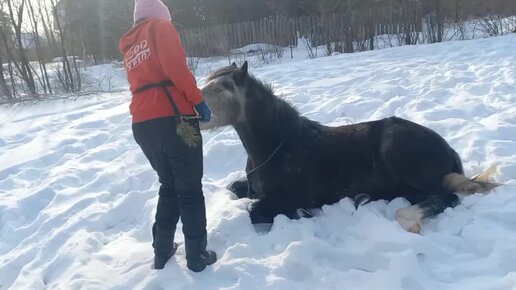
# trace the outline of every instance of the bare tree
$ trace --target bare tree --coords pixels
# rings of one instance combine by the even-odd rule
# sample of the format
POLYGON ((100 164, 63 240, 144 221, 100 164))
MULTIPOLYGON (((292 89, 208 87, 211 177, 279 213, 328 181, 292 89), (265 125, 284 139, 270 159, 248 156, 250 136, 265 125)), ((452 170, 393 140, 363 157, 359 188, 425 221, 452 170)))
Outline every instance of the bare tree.
MULTIPOLYGON (((52 94, 52 88, 49 77, 45 61, 42 43, 41 44, 41 39, 38 26, 39 20, 38 14, 35 13, 34 6, 30 0, 28 3, 29 12, 28 14, 33 32, 34 36, 34 41, 36 49, 36 54, 39 65, 40 72, 42 75, 40 79, 40 83, 43 89, 45 94, 52 94)), ((34 74, 37 76, 39 74, 34 74)))
POLYGON ((0 97, 4 97, 8 100, 13 100, 13 97, 11 93, 8 85, 4 75, 4 61, 2 53, 0 51, 0 97))
MULTIPOLYGON (((7 61, 5 56, 7 47, 7 43, 3 42, 4 46, 0 46, 0 98, 6 98, 7 100, 11 100, 14 98, 12 94, 5 78, 6 72, 4 65, 7 61)), ((6 34, 11 34, 11 30, 9 24, 8 17, 2 11, 2 5, 0 5, 0 39, 4 39, 7 37, 2 37, 6 34)))
POLYGON ((66 41, 66 35, 64 27, 62 25, 62 21, 57 4, 55 0, 51 0, 50 2, 52 10, 59 40, 60 48, 61 62, 63 67, 62 71, 58 71, 58 77, 63 87, 66 92, 72 92, 80 90, 80 74, 78 73, 77 64, 75 56, 71 57, 74 63, 74 68, 77 74, 72 73, 72 67, 70 63, 69 55, 65 45, 66 41))
POLYGON ((468 38, 467 34, 466 23, 467 17, 466 12, 460 0, 453 0, 453 7, 450 9, 453 9, 452 13, 454 30, 453 35, 449 38, 450 40, 455 39, 464 40, 468 38))
POLYGON ((13 66, 13 56, 14 46, 12 42, 13 37, 12 36, 13 33, 9 25, 11 21, 3 21, 0 27, 0 39, 3 46, 0 46, 0 50, 1 64, 3 83, 2 88, 3 94, 10 99, 14 99, 17 94, 15 76, 15 70, 13 66), (6 73, 9 77, 10 85, 7 85, 7 80, 4 78, 6 73))
POLYGON ((420 33, 422 24, 421 21, 421 7, 418 2, 408 1, 403 1, 403 3, 400 3, 399 8, 394 8, 396 15, 398 19, 398 27, 397 31, 398 43, 401 45, 414 45, 419 43, 420 33))
POLYGON ((36 96, 37 92, 33 74, 32 70, 27 54, 25 46, 24 39, 22 32, 23 19, 25 14, 26 0, 20 0, 22 1, 14 4, 14 0, 6 0, 8 9, 8 13, 10 18, 11 24, 14 30, 15 38, 15 42, 17 46, 17 56, 19 59, 19 63, 17 66, 18 71, 20 74, 28 89, 29 94, 36 96))
POLYGON ((481 31, 486 35, 491 37, 501 35, 507 33, 511 30, 507 25, 510 21, 512 14, 507 12, 516 9, 515 5, 510 6, 505 3, 500 3, 500 1, 490 0, 479 4, 477 10, 477 17, 479 26, 481 31), (504 10, 507 9, 508 11, 504 10))
POLYGON ((425 32, 427 41, 431 43, 442 42, 444 38, 445 16, 445 12, 443 9, 443 0, 427 0, 426 3, 424 21, 426 30, 425 32))

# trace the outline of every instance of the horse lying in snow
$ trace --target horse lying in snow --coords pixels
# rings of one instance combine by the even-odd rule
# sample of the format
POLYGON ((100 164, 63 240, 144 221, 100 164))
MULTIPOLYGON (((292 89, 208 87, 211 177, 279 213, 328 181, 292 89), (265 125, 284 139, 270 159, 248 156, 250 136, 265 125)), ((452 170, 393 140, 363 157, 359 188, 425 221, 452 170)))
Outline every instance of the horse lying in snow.
MULTIPOLYGON (((465 177, 462 164, 458 155, 441 136, 427 128, 409 121, 394 117, 381 120, 336 127, 325 126, 301 116, 291 105, 274 95, 270 87, 248 74, 247 61, 240 69, 234 65, 222 68, 209 75, 202 93, 217 118, 202 126, 204 130, 229 125, 234 126, 255 168, 248 172, 248 181, 259 197, 250 210, 251 223, 271 223, 276 215, 283 214, 291 218, 299 218, 298 209, 318 208, 326 204, 332 204, 345 197, 354 198, 365 193, 373 200, 383 199, 391 200, 397 197, 405 197, 413 206, 399 210, 396 214, 396 219, 404 229, 413 232, 420 232, 422 219, 441 213, 445 208, 454 206, 459 203, 455 192, 468 193, 487 192, 499 185, 488 181, 494 170, 489 170, 471 179, 465 177)), ((241 196, 247 192, 247 186, 243 186, 245 192, 236 193, 241 196)))

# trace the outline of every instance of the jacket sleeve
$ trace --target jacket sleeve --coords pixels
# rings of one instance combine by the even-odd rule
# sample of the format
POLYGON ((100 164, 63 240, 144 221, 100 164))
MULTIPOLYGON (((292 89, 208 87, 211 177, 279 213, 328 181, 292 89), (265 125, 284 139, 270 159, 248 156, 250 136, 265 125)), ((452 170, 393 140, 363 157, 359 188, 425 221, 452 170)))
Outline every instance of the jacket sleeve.
POLYGON ((182 45, 178 33, 173 25, 169 22, 163 22, 158 28, 155 34, 155 40, 156 48, 160 62, 167 76, 174 82, 175 86, 179 91, 183 92, 189 102, 194 106, 200 103, 203 99, 202 93, 197 86, 195 78, 189 69, 187 63, 185 50, 182 45))

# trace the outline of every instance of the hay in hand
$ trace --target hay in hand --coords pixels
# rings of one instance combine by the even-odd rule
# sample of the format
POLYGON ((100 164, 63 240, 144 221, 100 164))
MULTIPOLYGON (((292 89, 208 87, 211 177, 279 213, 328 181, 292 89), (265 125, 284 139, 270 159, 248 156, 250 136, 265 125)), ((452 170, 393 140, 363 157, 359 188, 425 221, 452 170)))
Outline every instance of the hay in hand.
POLYGON ((181 138, 185 143, 188 146, 192 148, 199 146, 201 144, 202 138, 200 132, 193 126, 189 124, 184 122, 180 122, 177 126, 176 131, 177 129, 177 135, 181 137, 181 138))

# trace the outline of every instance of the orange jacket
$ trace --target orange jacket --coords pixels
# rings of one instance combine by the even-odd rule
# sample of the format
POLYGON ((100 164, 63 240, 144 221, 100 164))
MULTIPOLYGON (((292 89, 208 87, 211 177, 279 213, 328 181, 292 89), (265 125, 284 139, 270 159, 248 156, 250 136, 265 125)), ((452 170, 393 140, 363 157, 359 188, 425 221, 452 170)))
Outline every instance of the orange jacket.
POLYGON ((179 110, 181 115, 194 115, 194 106, 200 103, 203 98, 194 78, 187 65, 185 51, 182 45, 178 34, 171 22, 155 19, 148 19, 138 24, 122 37, 119 47, 124 57, 124 65, 127 73, 131 91, 133 96, 130 106, 130 111, 133 117, 133 123, 137 123, 152 119, 175 115, 173 108, 162 88, 154 88, 138 93, 134 92, 145 85, 171 80, 175 85, 168 87, 179 110))

